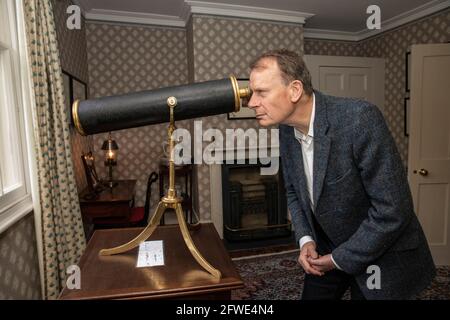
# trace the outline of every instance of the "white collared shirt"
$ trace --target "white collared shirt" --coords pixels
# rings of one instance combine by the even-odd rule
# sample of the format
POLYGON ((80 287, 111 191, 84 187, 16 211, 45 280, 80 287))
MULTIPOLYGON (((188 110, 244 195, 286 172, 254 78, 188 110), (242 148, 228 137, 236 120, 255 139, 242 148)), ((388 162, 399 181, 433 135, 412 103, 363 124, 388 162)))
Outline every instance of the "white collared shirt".
POLYGON ((309 125, 308 134, 306 135, 294 127, 294 132, 296 139, 300 142, 302 150, 303 160, 308 192, 310 201, 311 209, 313 209, 313 170, 314 148, 314 129, 315 107, 315 97, 313 93, 313 104, 311 116, 309 125))
MULTIPOLYGON (((307 136, 298 130, 294 126, 294 133, 296 138, 299 142, 301 144, 304 168, 311 209, 314 211, 313 194, 313 170, 314 148, 314 130, 315 108, 315 96, 313 92, 313 103, 311 116, 307 136)), ((300 251, 305 243, 310 242, 315 240, 310 236, 303 236, 299 241, 300 251)), ((331 257, 332 261, 338 269, 342 270, 335 262, 332 256, 331 257)))

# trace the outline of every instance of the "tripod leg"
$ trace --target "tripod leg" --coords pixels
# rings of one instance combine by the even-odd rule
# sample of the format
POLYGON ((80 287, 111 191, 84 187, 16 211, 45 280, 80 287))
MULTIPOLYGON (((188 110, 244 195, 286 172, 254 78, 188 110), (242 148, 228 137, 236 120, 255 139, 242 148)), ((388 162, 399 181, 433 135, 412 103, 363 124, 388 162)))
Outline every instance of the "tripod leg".
POLYGON ((130 250, 140 245, 144 241, 149 238, 156 228, 157 227, 162 216, 165 211, 165 204, 161 201, 160 201, 156 210, 149 223, 141 233, 132 240, 122 245, 113 248, 100 250, 100 255, 104 256, 108 255, 112 255, 122 253, 130 250))
POLYGON ((177 218, 183 238, 188 248, 195 259, 200 265, 212 275, 216 278, 221 279, 221 272, 209 264, 205 259, 200 253, 193 242, 184 219, 184 215, 180 203, 176 203, 176 212, 177 218))

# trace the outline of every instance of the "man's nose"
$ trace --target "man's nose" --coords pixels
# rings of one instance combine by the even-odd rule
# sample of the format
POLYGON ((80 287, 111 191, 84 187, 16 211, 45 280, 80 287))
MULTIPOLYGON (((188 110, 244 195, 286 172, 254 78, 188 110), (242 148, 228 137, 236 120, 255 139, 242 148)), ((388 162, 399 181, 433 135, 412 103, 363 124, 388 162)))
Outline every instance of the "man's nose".
POLYGON ((254 94, 252 94, 249 101, 248 102, 248 106, 251 110, 252 109, 257 107, 257 103, 256 99, 257 100, 254 94))

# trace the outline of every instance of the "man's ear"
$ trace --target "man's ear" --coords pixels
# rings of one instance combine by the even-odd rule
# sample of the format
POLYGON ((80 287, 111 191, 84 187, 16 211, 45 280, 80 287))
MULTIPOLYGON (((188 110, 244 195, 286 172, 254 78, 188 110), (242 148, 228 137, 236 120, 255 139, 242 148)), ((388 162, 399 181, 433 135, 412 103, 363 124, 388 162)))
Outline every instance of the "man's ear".
POLYGON ((303 93, 303 86, 302 82, 298 80, 295 80, 291 82, 290 87, 290 98, 292 103, 297 103, 300 99, 303 93))

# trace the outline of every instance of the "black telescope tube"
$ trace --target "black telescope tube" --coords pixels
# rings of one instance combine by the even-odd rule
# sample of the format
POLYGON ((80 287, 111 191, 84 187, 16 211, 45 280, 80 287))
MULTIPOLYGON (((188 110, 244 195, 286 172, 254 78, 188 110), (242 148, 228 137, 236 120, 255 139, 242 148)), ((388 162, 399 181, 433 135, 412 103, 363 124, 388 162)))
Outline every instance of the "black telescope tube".
POLYGON ((167 99, 172 96, 177 99, 177 104, 174 110, 174 117, 175 121, 238 111, 240 106, 239 90, 236 80, 233 76, 229 78, 171 87, 126 94, 79 101, 75 102, 72 108, 72 119, 77 129, 81 134, 86 135, 123 129, 161 123, 170 122, 170 114, 167 99))

